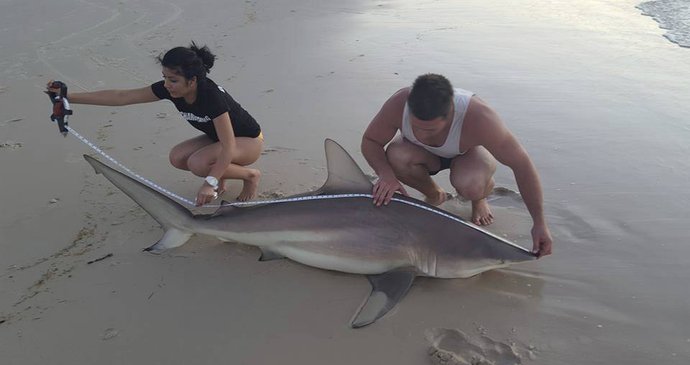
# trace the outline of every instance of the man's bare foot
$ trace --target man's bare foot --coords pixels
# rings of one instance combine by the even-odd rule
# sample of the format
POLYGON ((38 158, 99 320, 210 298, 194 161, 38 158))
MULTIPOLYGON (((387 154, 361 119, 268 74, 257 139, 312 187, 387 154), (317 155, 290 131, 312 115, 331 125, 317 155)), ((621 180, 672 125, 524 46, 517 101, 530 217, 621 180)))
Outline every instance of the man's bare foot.
POLYGON ((258 187, 261 176, 261 171, 254 169, 250 169, 250 177, 243 180, 243 188, 238 197, 237 198, 238 201, 247 201, 255 197, 258 187))
POLYGON ((439 190, 434 193, 433 195, 429 196, 425 196, 425 202, 431 205, 436 206, 440 205, 449 199, 450 195, 440 188, 439 190))
POLYGON ((485 198, 477 201, 472 201, 472 222, 477 225, 482 226, 489 225, 493 223, 494 219, 493 215, 486 199, 485 198))

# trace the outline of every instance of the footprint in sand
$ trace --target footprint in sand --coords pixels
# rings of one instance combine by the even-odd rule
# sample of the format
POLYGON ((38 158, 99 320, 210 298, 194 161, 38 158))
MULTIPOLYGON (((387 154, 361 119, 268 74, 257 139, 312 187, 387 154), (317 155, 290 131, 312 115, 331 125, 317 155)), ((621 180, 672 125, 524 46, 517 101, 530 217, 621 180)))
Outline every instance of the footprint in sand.
POLYGON ((0 126, 6 126, 13 123, 19 122, 23 120, 23 118, 12 118, 14 119, 5 120, 7 121, 0 122, 0 126))
POLYGON ((273 153, 285 153, 297 151, 294 149, 285 147, 275 146, 273 147, 267 147, 263 150, 261 154, 265 155, 273 153))
POLYGON ((21 142, 7 141, 8 142, 0 143, 0 149, 15 150, 16 150, 22 147, 23 145, 21 142))
POLYGON ((514 347, 502 342, 496 341, 482 334, 479 338, 471 338, 461 331, 454 329, 446 329, 438 328, 427 331, 426 336, 431 346, 430 347, 428 353, 433 364, 444 365, 509 365, 522 364, 522 359, 514 347))
POLYGON ((259 198, 268 200, 273 199, 280 199, 286 197, 286 195, 284 192, 277 190, 279 191, 267 192, 263 192, 259 194, 258 195, 259 198))
POLYGON ((495 187, 492 192, 487 198, 487 200, 490 204, 495 205, 507 207, 523 207, 523 201, 522 197, 519 192, 503 187, 495 187))

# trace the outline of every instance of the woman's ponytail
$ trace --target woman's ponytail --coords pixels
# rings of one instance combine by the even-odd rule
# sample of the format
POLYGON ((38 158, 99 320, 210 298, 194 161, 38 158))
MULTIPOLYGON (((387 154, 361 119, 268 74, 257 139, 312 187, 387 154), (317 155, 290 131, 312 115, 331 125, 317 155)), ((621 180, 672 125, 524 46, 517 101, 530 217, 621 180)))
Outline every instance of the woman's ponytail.
POLYGON ((209 48, 205 45, 201 47, 197 46, 193 40, 189 48, 201 59, 202 63, 206 70, 206 72, 210 72, 210 69, 213 67, 216 56, 211 52, 209 48))
POLYGON ((167 51, 163 57, 157 57, 158 62, 164 67, 169 68, 187 79, 191 79, 196 76, 199 82, 203 82, 207 74, 213 66, 216 57, 207 46, 200 47, 192 40, 190 47, 176 47, 167 51))

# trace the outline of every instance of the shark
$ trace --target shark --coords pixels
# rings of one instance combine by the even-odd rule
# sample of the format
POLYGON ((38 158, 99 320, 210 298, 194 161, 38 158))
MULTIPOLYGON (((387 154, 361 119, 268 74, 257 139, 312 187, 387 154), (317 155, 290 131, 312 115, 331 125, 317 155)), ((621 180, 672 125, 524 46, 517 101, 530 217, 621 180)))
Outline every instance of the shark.
POLYGON ((348 152, 335 141, 326 138, 325 144, 327 177, 322 187, 313 191, 270 201, 259 201, 241 206, 225 202, 212 214, 196 214, 174 200, 141 182, 89 156, 83 156, 93 168, 138 204, 162 226, 164 233, 159 241, 144 250, 153 253, 160 253, 183 245, 194 234, 213 236, 225 241, 241 242, 259 248, 261 252, 260 261, 286 258, 302 264, 326 270, 365 275, 371 285, 371 291, 353 317, 350 326, 356 328, 367 326, 385 315, 405 297, 416 277, 447 278, 468 278, 486 271, 534 260, 538 257, 529 250, 468 222, 460 217, 411 197, 396 195, 388 205, 375 206, 371 194, 373 185, 348 152))

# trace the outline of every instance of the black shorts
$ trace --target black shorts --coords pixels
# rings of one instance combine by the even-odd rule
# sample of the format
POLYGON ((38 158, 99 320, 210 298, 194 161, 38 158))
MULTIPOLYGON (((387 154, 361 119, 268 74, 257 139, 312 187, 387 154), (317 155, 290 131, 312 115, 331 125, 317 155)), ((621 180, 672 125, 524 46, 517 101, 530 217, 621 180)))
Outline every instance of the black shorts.
POLYGON ((440 162, 440 166, 439 170, 431 172, 430 170, 429 175, 433 176, 439 173, 439 172, 450 168, 453 158, 449 158, 441 157, 439 155, 440 162))

